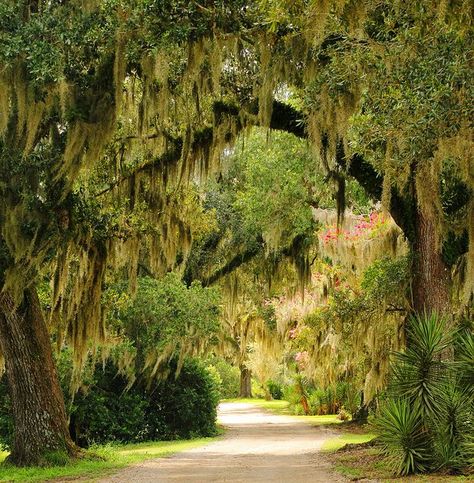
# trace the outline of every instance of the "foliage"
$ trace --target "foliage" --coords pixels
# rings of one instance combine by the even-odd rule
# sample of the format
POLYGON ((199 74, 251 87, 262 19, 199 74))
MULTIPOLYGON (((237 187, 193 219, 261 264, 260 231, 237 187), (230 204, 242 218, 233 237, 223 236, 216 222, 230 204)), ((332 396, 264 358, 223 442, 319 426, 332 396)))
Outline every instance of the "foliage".
POLYGON ((267 383, 268 390, 273 400, 281 400, 283 397, 283 390, 282 385, 277 382, 270 380, 267 383))
POLYGON ((394 471, 400 474, 405 474, 442 468, 458 471, 470 464, 470 439, 474 426, 474 403, 472 386, 464 372, 465 348, 469 347, 470 335, 463 334, 457 343, 454 335, 446 320, 434 314, 425 314, 411 320, 408 333, 409 344, 404 353, 395 353, 389 397, 382 406, 376 421, 384 451, 394 471), (452 360, 452 354, 456 349, 455 360, 452 360))
MULTIPOLYGON (((109 476, 111 472, 117 471, 127 466, 153 459, 172 456, 177 453, 199 447, 212 442, 214 438, 200 438, 191 440, 166 442, 138 443, 122 445, 117 444, 111 445, 94 446, 84 453, 84 457, 65 465, 45 467, 16 468, 8 464, 0 464, 0 481, 17 482, 43 482, 49 480, 67 480, 81 478, 89 479, 109 476)), ((4 455, 0 454, 0 463, 2 463, 4 455)))
POLYGON ((13 427, 13 423, 11 415, 11 404, 7 390, 7 383, 6 378, 4 375, 0 380, 0 445, 0 449, 5 450, 11 445, 12 441, 13 427))
POLYGON ((228 363, 222 359, 214 358, 208 367, 215 370, 220 380, 219 389, 220 397, 223 399, 238 398, 240 387, 240 372, 238 368, 228 363))
POLYGON ((178 372, 184 357, 201 355, 206 347, 213 342, 219 329, 220 301, 219 292, 215 289, 202 287, 198 281, 187 287, 175 273, 169 273, 160 280, 144 277, 138 278, 137 292, 133 296, 129 294, 127 285, 123 283, 110 287, 106 295, 106 303, 110 306, 109 315, 109 330, 122 340, 122 347, 125 347, 125 353, 121 354, 115 349, 120 368, 127 364, 133 375, 138 376, 142 373, 147 377, 152 378, 161 372, 168 370, 168 361, 174 358, 178 358, 178 372), (122 362, 126 355, 131 355, 126 362, 122 362))
POLYGON ((386 385, 391 352, 402 345, 404 336, 401 330, 405 311, 409 309, 408 296, 410 257, 389 258, 384 256, 375 260, 360 275, 338 266, 320 263, 318 273, 313 282, 313 291, 322 291, 322 295, 313 295, 300 302, 304 311, 299 313, 293 310, 293 327, 288 333, 288 345, 298 360, 299 369, 317 385, 327 388, 350 378, 351 384, 347 386, 350 396, 343 404, 353 415, 360 403, 360 392, 363 391, 366 404, 386 385))
POLYGON ((214 378, 206 370, 201 362, 194 360, 187 363, 177 378, 172 376, 164 383, 159 384, 151 394, 147 415, 147 423, 151 426, 147 428, 148 434, 147 439, 154 440, 163 439, 162 433, 166 435, 166 439, 187 438, 199 436, 210 436, 216 434, 216 420, 217 414, 216 410, 219 399, 219 391, 214 378), (160 426, 164 426, 164 430, 160 426))
POLYGON ((283 388, 283 398, 289 402, 289 410, 296 415, 304 414, 304 409, 302 406, 302 392, 306 396, 310 415, 333 415, 343 411, 349 411, 349 416, 354 414, 359 405, 360 396, 358 391, 351 383, 341 381, 325 388, 320 387, 316 387, 311 383, 303 379, 301 383, 285 386, 283 388))
POLYGON ((236 189, 236 209, 241 212, 245 229, 251 232, 261 233, 270 250, 286 245, 299 235, 306 235, 314 230, 314 224, 310 206, 314 185, 322 185, 322 180, 315 179, 316 175, 312 165, 312 158, 305 143, 290 134, 275 132, 266 141, 264 132, 254 131, 241 152, 237 152, 230 176, 234 173, 239 173, 239 177, 235 177, 236 189))
POLYGON ((341 408, 338 413, 337 417, 342 421, 346 421, 350 420, 351 416, 351 413, 350 413, 346 410, 343 408, 341 408))
POLYGON ((411 323, 408 329, 408 344, 404 352, 395 353, 395 363, 393 367, 393 390, 397 396, 409 400, 413 406, 418 407, 423 414, 433 415, 439 412, 439 403, 442 398, 443 381, 446 377, 447 364, 442 360, 446 355, 446 351, 452 342, 453 336, 452 331, 448 328, 446 320, 441 318, 435 314, 425 314, 411 323))
MULTIPOLYGON (((248 338, 256 334, 268 341, 278 323, 258 310, 264 291, 276 278, 289 285, 289 270, 281 269, 281 260, 288 256, 296 265, 299 278, 308 281, 315 224, 311 208, 340 206, 349 177, 355 174, 370 196, 391 210, 414 248, 417 242, 416 213, 420 212, 434 227, 432 250, 438 253, 446 240, 463 238, 457 249, 445 254, 465 288, 461 307, 471 297, 474 261, 472 146, 473 73, 469 57, 473 43, 470 2, 410 2, 288 1, 284 0, 184 2, 180 0, 129 2, 68 2, 11 0, 0 5, 0 289, 20 302, 27 286, 33 290, 43 277, 52 279, 51 321, 56 326, 58 346, 67 339, 82 366, 92 343, 104 340, 102 291, 118 273, 128 270, 132 292, 138 270, 158 275, 186 263, 186 283, 200 277, 210 283, 254 258, 248 274, 228 283, 232 307, 241 285, 252 285, 253 309, 243 304, 233 342, 241 359, 248 353, 248 338), (253 133, 241 153, 229 147, 244 129, 254 124, 270 125, 275 91, 301 109, 299 121, 292 120, 294 131, 309 137, 318 164, 303 141, 281 134, 253 133), (182 186, 220 171, 227 159, 234 166, 222 172, 204 214, 199 197, 182 186), (328 193, 329 182, 338 186, 338 203, 328 193), (186 257, 194 241, 197 256, 186 257), (214 213, 219 227, 213 231, 214 213)), ((389 352, 404 342, 401 319, 407 308, 405 293, 411 272, 399 261, 375 264, 360 284, 344 276, 328 276, 322 291, 325 303, 296 326, 290 350, 302 355, 300 368, 330 388, 343 376, 353 378, 369 399, 386 383, 389 352)), ((124 287, 109 292, 115 331, 122 372, 153 376, 168 369, 166 362, 177 356, 179 369, 186 355, 198 353, 215 338, 217 297, 195 286, 186 289, 168 276, 167 285, 142 279, 136 298, 126 296, 124 287), (143 331, 143 344, 135 335, 143 331)), ((428 416, 442 411, 438 380, 449 378, 452 371, 434 357, 450 345, 433 332, 434 339, 420 345, 418 355, 405 352, 396 367, 410 382, 399 385, 400 392, 428 416), (422 362, 426 367, 422 374, 415 367, 422 362)), ((458 362, 463 380, 472 380, 472 344, 466 343, 458 362)), ((451 407, 460 408, 460 392, 451 393, 451 407)), ((335 407, 335 395, 327 393, 327 406, 335 407)), ((361 191, 349 189, 358 205, 361 191)), ((445 430, 451 439, 454 422, 445 430)))
MULTIPOLYGON (((215 380, 202 364, 194 360, 187 360, 179 376, 171 375, 166 379, 149 386, 137 383, 127 390, 129 382, 126 378, 117 374, 117 368, 108 362, 104 367, 97 365, 91 379, 79 392, 69 406, 70 428, 75 441, 84 446, 109 442, 132 442, 176 439, 216 435, 216 409, 219 398, 218 387, 215 380)), ((10 443, 12 424, 11 411, 6 394, 1 397, 2 410, 0 416, 0 439, 3 447, 8 447, 10 443)), ((5 380, 0 386, 1 391, 5 391, 5 380)))
POLYGON ((329 226, 324 232, 320 234, 320 237, 324 243, 329 243, 332 241, 339 239, 356 241, 363 237, 374 238, 387 229, 388 225, 388 218, 381 213, 374 211, 367 216, 361 216, 358 222, 355 226, 345 230, 337 226, 329 226))
POLYGON ((391 399, 386 402, 379 411, 376 427, 380 434, 380 441, 383 446, 383 451, 388 457, 391 466, 396 474, 406 475, 411 473, 428 471, 433 463, 432 454, 432 438, 424 422, 423 415, 420 407, 411 405, 406 399, 391 399))

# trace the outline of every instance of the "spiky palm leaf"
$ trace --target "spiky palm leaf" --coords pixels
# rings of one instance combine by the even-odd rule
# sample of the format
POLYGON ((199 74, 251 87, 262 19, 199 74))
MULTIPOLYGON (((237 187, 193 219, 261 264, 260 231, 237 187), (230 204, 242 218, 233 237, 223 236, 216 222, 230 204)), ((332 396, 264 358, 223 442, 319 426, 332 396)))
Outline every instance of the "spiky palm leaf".
POLYGON ((388 463, 393 471, 399 475, 406 475, 412 473, 424 472, 430 470, 432 463, 432 454, 433 444, 431 435, 424 422, 423 413, 419 406, 412 407, 408 400, 402 399, 388 399, 381 408, 378 416, 375 421, 375 426, 380 434, 379 440, 382 445, 382 451, 387 457, 388 463))
POLYGON ((442 395, 439 405, 440 412, 430 418, 430 425, 435 438, 435 446, 437 466, 439 468, 461 469, 468 463, 470 438, 474 431, 474 415, 470 390, 467 386, 462 387, 456 379, 453 378, 444 384, 442 395))
POLYGON ((470 395, 474 398, 474 335, 472 332, 460 334, 457 359, 455 364, 456 368, 459 372, 461 380, 461 384, 470 391, 470 395))
POLYGON ((395 353, 395 359, 393 367, 393 375, 391 390, 395 396, 409 399, 412 405, 417 405, 423 413, 429 415, 436 414, 440 410, 439 405, 442 394, 443 382, 448 370, 449 364, 442 359, 453 341, 453 331, 448 328, 445 320, 435 314, 424 314, 412 319, 408 331, 408 345, 406 351, 395 353))

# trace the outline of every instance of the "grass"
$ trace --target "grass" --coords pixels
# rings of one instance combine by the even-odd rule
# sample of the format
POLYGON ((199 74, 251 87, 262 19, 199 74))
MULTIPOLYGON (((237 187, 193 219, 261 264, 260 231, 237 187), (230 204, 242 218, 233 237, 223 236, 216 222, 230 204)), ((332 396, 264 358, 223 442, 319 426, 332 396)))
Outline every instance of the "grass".
POLYGON ((333 450, 327 453, 328 458, 338 472, 352 480, 358 480, 362 479, 375 480, 387 483, 460 483, 474 482, 474 475, 464 476, 456 476, 434 473, 423 475, 414 475, 402 477, 394 477, 389 466, 377 448, 371 447, 356 447, 340 452, 333 450))
POLYGON ((300 415, 297 416, 292 414, 289 408, 289 402, 282 400, 272 400, 268 401, 264 399, 240 398, 233 399, 226 399, 221 402, 229 402, 250 403, 259 407, 280 415, 292 416, 293 418, 303 420, 315 426, 331 424, 339 424, 343 422, 337 418, 337 415, 316 415, 312 416, 300 415))
POLYGON ((370 441, 376 437, 376 434, 372 433, 363 433, 359 434, 349 433, 345 433, 336 437, 326 440, 321 449, 324 452, 331 452, 336 451, 341 448, 347 444, 357 444, 364 443, 370 441))
MULTIPOLYGON (((90 452, 91 457, 76 461, 65 466, 55 466, 43 468, 34 467, 30 468, 18 468, 4 464, 0 464, 0 481, 14 482, 18 481, 25 482, 42 481, 62 478, 95 478, 106 475, 132 464, 151 459, 170 456, 177 453, 201 446, 218 438, 202 438, 193 440, 177 441, 172 441, 119 445, 110 445, 94 447, 90 452)), ((0 461, 4 460, 8 453, 0 452, 0 461)))

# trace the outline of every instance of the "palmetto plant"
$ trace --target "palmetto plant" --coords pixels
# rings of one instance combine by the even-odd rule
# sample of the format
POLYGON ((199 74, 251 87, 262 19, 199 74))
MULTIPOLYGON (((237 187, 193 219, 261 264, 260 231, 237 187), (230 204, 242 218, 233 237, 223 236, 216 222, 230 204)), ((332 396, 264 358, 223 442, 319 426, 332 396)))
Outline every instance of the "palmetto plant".
POLYGON ((388 399, 381 408, 375 424, 380 433, 380 443, 392 469, 396 474, 405 475, 412 473, 428 471, 432 464, 432 439, 431 434, 425 424, 422 411, 419 406, 413 407, 407 399, 388 399))
POLYGON ((442 399, 440 403, 441 412, 432 416, 429 421, 435 440, 436 466, 458 470, 465 466, 470 456, 470 444, 474 430, 474 423, 473 419, 474 415, 470 388, 462 386, 453 378, 444 384, 442 399))
POLYGON ((439 406, 442 398, 443 382, 449 369, 449 365, 444 356, 450 352, 454 333, 448 328, 446 320, 434 314, 425 314, 419 317, 412 319, 408 331, 408 342, 406 351, 395 353, 391 391, 395 396, 405 398, 410 401, 413 405, 417 405, 424 414, 432 415, 441 411, 439 406))
POLYGON ((474 400, 474 335, 471 331, 470 333, 463 333, 459 338, 458 353, 455 364, 460 376, 462 385, 470 390, 470 395, 474 400))
POLYGON ((453 470, 459 470, 472 462, 474 443, 472 436, 474 429, 474 368, 474 338, 472 334, 458 333, 448 327, 445 319, 434 314, 425 314, 411 320, 408 332, 408 346, 405 352, 400 352, 395 354, 388 400, 382 405, 375 423, 380 433, 380 441, 394 472, 398 474, 421 472, 441 467, 453 470))

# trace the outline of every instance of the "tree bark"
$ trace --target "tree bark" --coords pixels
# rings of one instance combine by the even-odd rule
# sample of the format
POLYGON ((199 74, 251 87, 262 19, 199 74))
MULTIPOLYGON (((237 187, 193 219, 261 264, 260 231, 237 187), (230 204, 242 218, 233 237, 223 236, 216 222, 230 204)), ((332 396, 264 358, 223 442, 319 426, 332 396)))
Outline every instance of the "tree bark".
POLYGON ((70 438, 63 396, 57 376, 49 335, 36 291, 32 289, 27 289, 20 307, 16 307, 12 298, 6 293, 0 294, 0 347, 5 360, 5 366, 11 400, 14 425, 13 443, 8 461, 18 466, 44 465, 49 463, 48 456, 55 452, 63 452, 65 457, 79 455, 79 450, 70 438))
POLYGON ((246 367, 242 365, 241 367, 240 365, 240 392, 239 396, 243 398, 251 398, 252 396, 251 383, 251 371, 246 367))
POLYGON ((412 291, 413 295, 413 308, 416 313, 435 313, 449 315, 450 303, 450 272, 442 257, 441 248, 437 246, 437 237, 435 225, 431 219, 425 215, 418 209, 415 215, 415 239, 413 245, 414 264, 413 283, 412 291))

